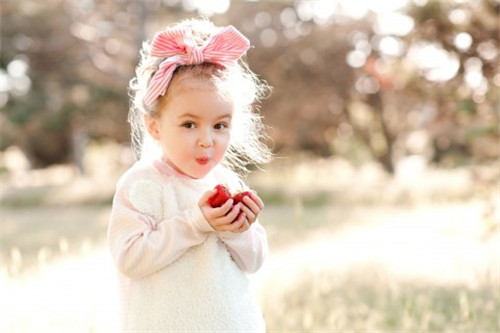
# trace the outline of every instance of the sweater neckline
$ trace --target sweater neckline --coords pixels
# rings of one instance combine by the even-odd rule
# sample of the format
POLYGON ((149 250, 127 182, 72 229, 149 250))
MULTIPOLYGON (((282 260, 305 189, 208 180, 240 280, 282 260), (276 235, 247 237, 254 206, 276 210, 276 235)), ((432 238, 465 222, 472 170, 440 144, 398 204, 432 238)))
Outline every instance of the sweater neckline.
POLYGON ((181 173, 176 170, 165 161, 161 158, 154 160, 154 164, 157 169, 164 174, 177 178, 185 180, 197 181, 198 179, 193 178, 188 176, 181 173))
POLYGON ((213 169, 204 177, 199 179, 188 176, 177 171, 169 164, 161 158, 160 158, 153 161, 154 167, 161 173, 176 180, 180 181, 186 185, 197 187, 201 186, 206 187, 212 187, 217 184, 216 177, 213 169))

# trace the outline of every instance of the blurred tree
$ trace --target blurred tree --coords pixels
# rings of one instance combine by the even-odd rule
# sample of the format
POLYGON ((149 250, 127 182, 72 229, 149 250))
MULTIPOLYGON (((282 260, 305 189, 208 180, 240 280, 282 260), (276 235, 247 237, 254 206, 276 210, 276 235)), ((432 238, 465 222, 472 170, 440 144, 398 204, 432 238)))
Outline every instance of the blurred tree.
POLYGON ((326 133, 338 125, 342 107, 349 95, 348 88, 353 85, 354 73, 350 67, 345 65, 345 58, 350 46, 345 37, 349 32, 349 27, 339 26, 333 30, 329 27, 323 27, 308 21, 301 22, 292 3, 283 2, 247 3, 238 3, 232 6, 230 13, 231 21, 240 22, 241 27, 256 46, 256 50, 250 50, 248 58, 250 67, 270 82, 275 89, 262 110, 266 121, 273 129, 273 136, 277 150, 284 149, 309 150, 321 155, 332 155, 331 145, 326 133), (239 20, 243 16, 243 21, 239 20))
POLYGON ((127 101, 122 99, 126 91, 123 85, 126 75, 120 74, 131 70, 130 61, 126 62, 111 60, 109 54, 117 51, 121 44, 109 46, 106 54, 92 43, 98 41, 106 42, 109 32, 103 19, 101 28, 84 24, 75 19, 78 11, 84 11, 89 2, 78 2, 52 1, 45 3, 29 1, 3 1, 2 20, 2 35, 3 44, 1 62, 3 81, 7 83, 7 89, 2 89, 2 99, 5 104, 2 122, 2 148, 14 142, 19 145, 28 156, 34 167, 69 161, 74 149, 73 144, 79 145, 90 133, 92 137, 110 136, 125 141, 125 136, 119 128, 126 119, 127 101), (112 75, 105 71, 111 62, 114 65, 112 75))
POLYGON ((498 119, 500 75, 498 71, 499 47, 499 2, 495 0, 455 1, 403 1, 395 8, 385 8, 382 2, 368 2, 354 6, 347 0, 246 1, 112 0, 51 1, 43 4, 35 0, 3 0, 2 5, 2 52, 0 62, 1 149, 16 143, 26 152, 35 167, 76 159, 88 139, 110 138, 122 142, 129 141, 126 123, 128 106, 127 87, 137 61, 141 42, 164 25, 199 14, 208 15, 219 25, 232 24, 245 33, 256 47, 248 52, 249 65, 274 87, 274 92, 264 103, 262 110, 267 124, 274 128, 272 134, 276 150, 309 150, 321 155, 341 154, 351 159, 375 158, 391 173, 394 169, 394 162, 406 155, 417 153, 442 164, 498 159, 498 119))
MULTIPOLYGON (((359 31, 362 37, 353 41, 354 50, 349 55, 361 57, 359 64, 351 58, 351 65, 357 68, 357 79, 354 87, 353 100, 363 101, 372 121, 362 126, 352 119, 350 123, 355 131, 389 171, 393 170, 393 162, 405 155, 414 153, 424 155, 430 160, 454 164, 468 162, 474 159, 476 163, 498 158, 499 83, 498 62, 500 28, 499 19, 500 2, 484 0, 467 2, 457 1, 415 1, 399 13, 393 13, 372 17, 371 29, 359 31), (378 150, 375 144, 374 136, 381 138, 378 150), (365 51, 359 52, 368 45, 365 51)), ((352 108, 350 114, 357 112, 352 108)))
POLYGON ((428 160, 448 164, 488 161, 499 157, 498 114, 500 77, 498 71, 499 2, 490 0, 464 1, 426 1, 402 2, 396 11, 375 11, 376 5, 369 11, 349 7, 349 1, 303 1, 290 2, 240 3, 233 5, 229 14, 234 22, 239 22, 258 47, 249 57, 252 66, 275 86, 275 90, 263 109, 268 123, 275 128, 274 135, 277 148, 306 149, 322 154, 342 154, 352 159, 367 158, 363 151, 380 162, 388 172, 394 172, 394 162, 407 155, 416 154, 425 156, 428 160))
POLYGON ((112 138, 121 142, 127 142, 129 130, 126 125, 128 108, 127 86, 137 61, 140 43, 145 39, 149 13, 155 9, 150 7, 152 2, 134 1, 73 1, 55 0, 43 4, 35 0, 18 1, 7 0, 2 3, 2 30, 1 79, 4 86, 0 92, 0 102, 4 107, 1 117, 2 136, 0 142, 1 150, 15 143, 26 153, 34 168, 62 162, 74 161, 81 166, 81 148, 88 139, 112 138))

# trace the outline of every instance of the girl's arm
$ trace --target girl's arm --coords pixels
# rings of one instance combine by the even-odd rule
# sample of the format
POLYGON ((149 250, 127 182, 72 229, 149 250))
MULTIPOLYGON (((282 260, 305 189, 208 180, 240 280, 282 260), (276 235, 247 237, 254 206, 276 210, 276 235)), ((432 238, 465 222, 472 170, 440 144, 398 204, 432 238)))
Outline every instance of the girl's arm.
POLYGON ((251 225, 249 229, 241 233, 234 233, 229 231, 223 232, 219 232, 219 237, 226 245, 233 259, 242 270, 248 273, 254 273, 261 267, 268 252, 267 236, 264 227, 257 221, 251 225))
POLYGON ((233 199, 228 200, 222 207, 212 208, 208 202, 210 197, 214 195, 216 191, 212 190, 206 192, 199 201, 199 206, 207 221, 218 234, 220 239, 225 243, 233 259, 243 271, 250 273, 256 272, 261 266, 268 251, 268 247, 266 233, 263 227, 257 221, 257 217, 264 205, 262 201, 256 194, 252 192, 249 197, 245 197, 242 202, 233 206, 233 199))
MULTIPOLYGON (((248 191, 252 193, 250 197, 245 197, 242 202, 234 206, 229 213, 225 213, 229 221, 222 221, 222 224, 214 226, 220 239, 224 242, 232 257, 240 269, 248 273, 254 273, 261 267, 269 251, 266 232, 264 228, 258 221, 258 216, 264 207, 264 204, 255 191, 250 190, 246 185, 234 172, 222 167, 216 170, 216 176, 220 184, 227 184, 232 190, 241 192, 248 191), (234 211, 239 214, 235 216, 234 211)), ((207 197, 203 198, 200 202, 203 212, 209 209, 208 204, 204 203, 204 199, 216 193, 212 190, 207 197)), ((227 202, 232 205, 232 199, 227 202)), ((207 221, 211 220, 209 215, 207 221)))
POLYGON ((120 271, 125 275, 132 278, 141 278, 151 274, 167 266, 179 257, 192 246, 202 243, 213 229, 207 222, 197 204, 191 209, 186 210, 168 219, 159 221, 150 214, 141 212, 134 207, 128 198, 127 191, 123 188, 117 191, 114 199, 108 231, 108 240, 112 255, 120 271))

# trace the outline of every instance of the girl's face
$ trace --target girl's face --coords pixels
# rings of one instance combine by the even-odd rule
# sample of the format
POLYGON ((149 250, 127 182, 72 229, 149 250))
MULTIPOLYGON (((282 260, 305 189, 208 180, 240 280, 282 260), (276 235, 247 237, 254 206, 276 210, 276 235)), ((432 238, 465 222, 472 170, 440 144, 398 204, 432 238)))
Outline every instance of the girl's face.
POLYGON ((175 94, 170 94, 166 103, 160 104, 159 115, 155 117, 146 116, 146 125, 150 134, 158 141, 161 147, 163 160, 180 173, 196 179, 202 178, 208 174, 223 158, 229 143, 231 131, 231 123, 234 106, 232 102, 221 98, 215 89, 207 83, 201 83, 191 86, 175 87, 175 94))

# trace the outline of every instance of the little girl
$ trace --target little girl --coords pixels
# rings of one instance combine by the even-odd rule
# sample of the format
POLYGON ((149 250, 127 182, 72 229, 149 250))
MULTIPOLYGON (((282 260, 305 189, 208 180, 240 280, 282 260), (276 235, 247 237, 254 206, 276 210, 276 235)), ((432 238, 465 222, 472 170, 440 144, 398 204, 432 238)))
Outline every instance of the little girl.
POLYGON ((207 201, 215 194, 214 185, 225 184, 234 192, 247 190, 235 171, 246 171, 245 165, 269 161, 270 153, 262 141, 264 135, 261 119, 251 106, 263 97, 269 88, 253 74, 240 59, 249 48, 249 41, 233 27, 216 28, 209 20, 195 19, 185 21, 157 33, 150 43, 144 43, 140 62, 130 86, 132 99, 129 117, 132 127, 132 140, 141 158, 121 178, 117 185, 108 232, 108 242, 119 273, 122 302, 123 331, 146 332, 241 331, 264 332, 265 325, 256 300, 250 291, 246 273, 253 273, 260 268, 268 250, 265 230, 257 219, 263 208, 263 202, 255 192, 236 205, 231 199, 220 207, 212 208, 207 201))

